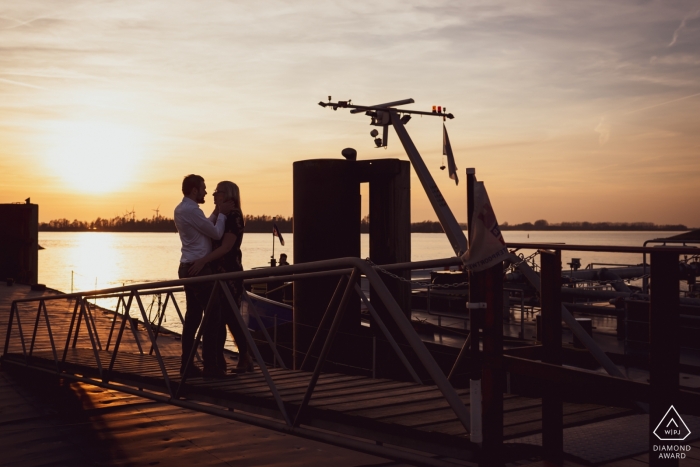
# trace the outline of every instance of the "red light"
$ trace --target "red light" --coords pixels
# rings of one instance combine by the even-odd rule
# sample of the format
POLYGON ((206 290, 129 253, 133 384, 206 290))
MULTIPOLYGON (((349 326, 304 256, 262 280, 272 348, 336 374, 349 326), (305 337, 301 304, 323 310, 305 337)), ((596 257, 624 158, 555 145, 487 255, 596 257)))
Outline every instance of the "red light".
POLYGON ((437 109, 438 113, 442 113, 442 107, 440 106, 439 105, 437 109))

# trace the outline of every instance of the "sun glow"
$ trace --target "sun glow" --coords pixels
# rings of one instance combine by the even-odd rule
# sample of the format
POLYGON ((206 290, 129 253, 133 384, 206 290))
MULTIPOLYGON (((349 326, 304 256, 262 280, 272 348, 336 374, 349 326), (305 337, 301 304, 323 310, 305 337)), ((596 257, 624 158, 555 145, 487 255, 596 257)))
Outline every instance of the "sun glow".
POLYGON ((107 193, 128 187, 142 158, 144 150, 144 139, 140 132, 133 128, 113 123, 84 121, 71 121, 69 122, 57 122, 51 125, 45 153, 48 165, 53 172, 71 185, 74 190, 91 193, 107 193))

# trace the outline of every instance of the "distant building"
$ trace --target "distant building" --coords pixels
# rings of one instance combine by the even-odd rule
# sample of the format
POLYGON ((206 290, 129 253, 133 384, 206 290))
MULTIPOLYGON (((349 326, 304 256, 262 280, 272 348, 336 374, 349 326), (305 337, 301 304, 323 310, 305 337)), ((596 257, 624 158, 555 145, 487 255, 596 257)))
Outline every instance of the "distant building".
POLYGON ((38 205, 30 203, 28 198, 26 204, 0 204, 0 281, 11 278, 18 283, 33 285, 38 282, 38 205))

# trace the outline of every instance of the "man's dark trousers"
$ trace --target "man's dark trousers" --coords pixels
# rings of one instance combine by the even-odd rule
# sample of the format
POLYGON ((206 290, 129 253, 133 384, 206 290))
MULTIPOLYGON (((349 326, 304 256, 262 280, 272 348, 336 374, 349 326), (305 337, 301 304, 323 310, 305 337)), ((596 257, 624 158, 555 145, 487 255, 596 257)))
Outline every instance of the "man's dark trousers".
MULTIPOLYGON (((182 335, 182 358, 181 363, 183 371, 194 345, 194 341, 213 288, 213 282, 205 282, 189 285, 185 285, 186 307, 185 320, 182 335)), ((210 309, 211 314, 207 319, 203 330, 202 349, 202 356, 205 368, 209 365, 216 365, 217 358, 216 354, 217 330, 220 326, 218 296, 210 309)), ((179 278, 183 279, 195 276, 190 276, 188 271, 193 263, 180 263, 178 274, 179 278)), ((195 277, 212 275, 211 267, 207 264, 195 277)))

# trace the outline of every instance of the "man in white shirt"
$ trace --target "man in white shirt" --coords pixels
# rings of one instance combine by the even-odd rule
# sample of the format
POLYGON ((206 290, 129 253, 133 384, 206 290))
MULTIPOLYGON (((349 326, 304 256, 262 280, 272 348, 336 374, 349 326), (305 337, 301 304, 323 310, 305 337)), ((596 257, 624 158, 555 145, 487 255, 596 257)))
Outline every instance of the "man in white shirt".
MULTIPOLYGON (((175 209, 174 219, 182 244, 178 275, 181 279, 193 277, 188 271, 194 262, 209 254, 212 250, 211 239, 221 239, 225 228, 226 215, 234 206, 230 202, 216 208, 208 219, 198 205, 205 203, 206 186, 201 176, 192 174, 185 177, 182 184, 183 200, 175 209)), ((198 283, 184 286, 187 305, 182 335, 182 356, 180 374, 184 373, 188 362, 187 377, 202 376, 202 370, 197 367, 191 359, 194 354, 193 350, 196 334, 213 288, 213 283, 198 283)), ((204 366, 204 373, 219 377, 216 367, 216 333, 220 325, 218 304, 214 303, 211 310, 212 314, 207 321, 203 332, 202 355, 204 366)), ((213 274, 210 266, 206 265, 196 276, 213 274)))

